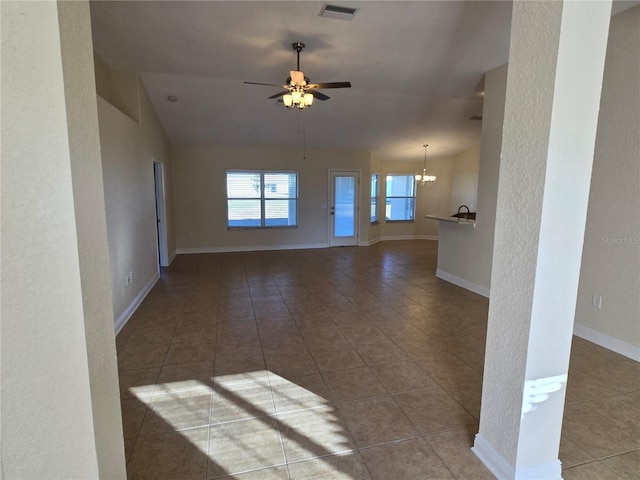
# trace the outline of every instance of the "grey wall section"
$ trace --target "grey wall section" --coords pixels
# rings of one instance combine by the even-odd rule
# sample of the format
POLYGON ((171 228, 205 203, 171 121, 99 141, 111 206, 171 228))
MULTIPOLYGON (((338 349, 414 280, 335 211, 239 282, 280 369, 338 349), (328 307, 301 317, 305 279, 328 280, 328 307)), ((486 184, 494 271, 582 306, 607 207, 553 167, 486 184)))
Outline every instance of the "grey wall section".
MULTIPOLYGON (((442 222, 440 226, 438 260, 438 275, 488 297, 490 288, 499 171, 507 71, 507 66, 503 65, 486 73, 483 113, 482 140, 478 177, 476 228, 465 225, 450 224, 442 222)), ((468 152, 462 152, 461 156, 474 155, 475 149, 468 152)), ((470 163, 466 158, 460 158, 460 162, 464 164, 470 163)))
POLYGON ((158 278, 157 238, 153 162, 162 162, 165 179, 165 190, 167 237, 166 241, 170 258, 174 257, 176 250, 173 229, 173 196, 171 186, 171 166, 169 145, 163 129, 147 96, 144 86, 135 72, 119 72, 114 76, 111 70, 111 91, 121 92, 117 97, 121 99, 116 106, 97 96, 108 236, 114 313, 116 329, 120 329, 158 278), (125 279, 133 271, 133 282, 127 286, 125 279), (138 112, 139 122, 131 116, 132 112, 138 112))
POLYGON ((607 51, 589 202, 576 313, 576 333, 584 337, 625 354, 640 361, 640 87, 640 7, 635 7, 612 18, 607 51), (592 295, 602 295, 602 308, 598 309, 592 306, 592 295))
POLYGON ((2 477, 7 478, 126 478, 116 371, 115 346, 112 324, 105 218, 92 65, 89 11, 87 2, 2 2, 2 114, 6 121, 2 124, 2 202, 1 363, 2 477))
POLYGON ((257 148, 172 146, 173 182, 177 249, 184 252, 273 248, 314 248, 328 246, 328 201, 329 169, 356 170, 360 172, 360 241, 369 242, 369 189, 370 155, 367 151, 336 149, 307 149, 306 160, 302 158, 301 150, 297 148, 257 148), (226 169, 269 170, 297 171, 299 192, 298 209, 298 228, 228 230, 226 224, 226 180, 225 173, 226 169))
POLYGON ((438 234, 437 225, 424 219, 425 214, 435 211, 448 210, 451 188, 451 162, 447 159, 428 160, 428 172, 439 177, 433 186, 417 189, 416 222, 387 223, 384 219, 384 201, 385 175, 389 173, 415 174, 423 170, 420 162, 390 162, 373 156, 367 151, 344 149, 308 149, 304 160, 299 148, 255 148, 172 146, 172 163, 173 167, 177 249, 183 252, 239 250, 271 248, 319 248, 328 246, 328 199, 329 173, 330 169, 355 170, 361 173, 359 245, 367 245, 380 240, 411 238, 432 238, 438 234), (298 171, 299 177, 298 229, 273 229, 227 230, 226 225, 226 194, 225 173, 227 169, 285 170, 298 171), (381 174, 379 225, 370 225, 370 184, 372 172, 381 174))
POLYGON ((106 217, 99 135, 89 9, 88 2, 66 2, 58 2, 64 79, 75 210, 83 304, 92 405, 92 413, 100 478, 121 478, 125 477, 124 455, 115 342, 113 331, 113 314, 108 244, 107 240, 106 217))

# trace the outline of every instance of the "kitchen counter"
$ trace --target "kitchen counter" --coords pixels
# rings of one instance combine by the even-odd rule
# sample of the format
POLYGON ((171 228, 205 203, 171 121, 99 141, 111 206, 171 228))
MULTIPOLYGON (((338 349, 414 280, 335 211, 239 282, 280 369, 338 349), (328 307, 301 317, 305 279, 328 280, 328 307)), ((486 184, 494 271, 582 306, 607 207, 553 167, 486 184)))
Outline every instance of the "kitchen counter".
POLYGON ((475 219, 460 218, 449 216, 445 214, 427 214, 424 218, 437 221, 445 222, 462 225, 475 225, 476 222, 475 219))

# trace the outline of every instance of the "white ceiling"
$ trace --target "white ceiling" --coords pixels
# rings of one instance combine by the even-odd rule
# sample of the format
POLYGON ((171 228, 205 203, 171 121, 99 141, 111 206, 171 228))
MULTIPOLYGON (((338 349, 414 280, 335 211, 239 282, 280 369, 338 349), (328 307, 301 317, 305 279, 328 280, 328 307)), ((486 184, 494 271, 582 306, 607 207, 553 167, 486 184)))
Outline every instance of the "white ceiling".
POLYGON ((195 1, 90 2, 95 52, 111 67, 139 71, 171 143, 246 146, 302 146, 304 136, 308 147, 344 147, 370 150, 386 159, 423 160, 423 143, 430 143, 429 156, 453 155, 480 141, 481 122, 468 119, 482 113, 482 73, 508 61, 511 1, 377 1, 369 2, 336 0, 328 3, 359 8, 352 21, 319 17, 324 2, 310 1, 283 2, 265 1, 195 1), (282 85, 297 61, 290 43, 300 41, 307 45, 301 55, 301 69, 312 82, 351 81, 352 89, 322 90, 332 98, 300 113, 266 98, 282 90, 276 87, 245 85, 244 80, 282 85), (169 94, 179 97, 176 103, 167 101, 169 94))

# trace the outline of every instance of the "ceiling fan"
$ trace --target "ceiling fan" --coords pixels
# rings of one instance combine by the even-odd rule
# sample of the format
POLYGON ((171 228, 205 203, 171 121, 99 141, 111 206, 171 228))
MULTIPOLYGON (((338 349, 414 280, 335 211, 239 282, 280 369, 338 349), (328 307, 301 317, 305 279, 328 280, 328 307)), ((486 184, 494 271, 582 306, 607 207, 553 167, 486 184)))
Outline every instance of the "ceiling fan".
POLYGON ((297 67, 295 71, 290 71, 290 75, 287 79, 285 85, 281 85, 244 81, 245 84, 272 86, 284 88, 285 90, 269 97, 271 99, 282 97, 283 104, 288 108, 307 109, 313 102, 314 98, 322 101, 330 99, 330 97, 316 90, 335 88, 351 88, 351 82, 311 83, 300 69, 300 52, 304 49, 305 44, 300 42, 296 42, 291 45, 297 53, 297 67))

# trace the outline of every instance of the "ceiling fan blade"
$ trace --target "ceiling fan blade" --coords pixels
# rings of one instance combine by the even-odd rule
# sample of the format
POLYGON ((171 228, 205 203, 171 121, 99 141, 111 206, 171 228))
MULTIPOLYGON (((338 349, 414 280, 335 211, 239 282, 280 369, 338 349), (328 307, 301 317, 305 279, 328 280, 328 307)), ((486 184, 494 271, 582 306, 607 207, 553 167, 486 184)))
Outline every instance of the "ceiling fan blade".
POLYGON ((301 85, 303 84, 305 80, 304 77, 304 73, 300 71, 290 71, 290 75, 291 81, 292 84, 301 85))
POLYGON ((245 81, 244 83, 247 84, 255 85, 272 86, 284 88, 286 88, 286 86, 282 85, 266 83, 254 82, 245 81))
POLYGON ((269 97, 268 98, 268 99, 272 99, 276 98, 281 97, 284 95, 289 93, 289 91, 287 90, 280 92, 269 97))
POLYGON ((318 89, 341 88, 351 88, 351 83, 349 82, 330 82, 328 83, 318 83, 310 84, 309 83, 308 88, 313 89, 318 89))
POLYGON ((314 90, 309 92, 312 93, 315 99, 323 101, 330 99, 330 97, 320 92, 314 90))

